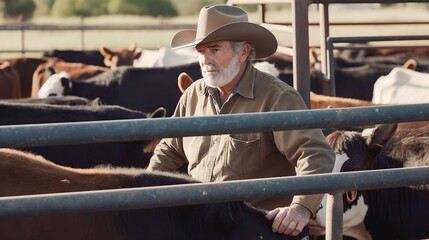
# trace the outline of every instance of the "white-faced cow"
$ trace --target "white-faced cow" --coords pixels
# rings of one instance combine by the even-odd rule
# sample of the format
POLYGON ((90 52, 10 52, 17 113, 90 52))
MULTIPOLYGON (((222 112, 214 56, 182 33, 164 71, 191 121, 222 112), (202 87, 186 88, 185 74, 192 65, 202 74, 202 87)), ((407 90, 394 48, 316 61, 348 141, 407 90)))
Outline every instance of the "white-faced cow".
MULTIPOLYGON (((0 239, 138 239, 175 240, 289 240, 302 239, 309 233, 307 228, 297 237, 291 237, 276 233, 271 230, 271 222, 265 219, 265 212, 254 208, 242 201, 176 206, 161 208, 135 209, 129 210, 85 213, 75 213, 5 218, 0 219, 0 239)), ((94 169, 75 169, 54 164, 42 157, 10 149, 0 149, 0 197, 48 193, 70 192, 111 189, 144 187, 179 184, 198 183, 185 175, 147 171, 143 169, 102 168, 94 169)))
MULTIPOLYGON (((343 219, 343 234, 358 239, 398 239, 402 240, 427 239, 429 235, 429 222, 426 218, 429 214, 429 191, 428 186, 416 186, 368 190, 353 192, 346 192, 343 197, 344 214, 343 219)), ((337 131, 327 136, 327 140, 331 145, 337 154, 336 170, 341 172, 378 169, 399 168, 414 166, 429 166, 428 142, 429 130, 428 126, 417 129, 397 128, 395 123, 379 126, 364 134, 358 132, 342 131, 337 131)), ((323 234, 326 215, 325 208, 321 208, 315 220, 310 226, 311 232, 315 234, 323 234)))
MULTIPOLYGON (((72 122, 91 121, 133 119, 144 119, 154 117, 165 117, 165 109, 160 109, 151 113, 145 113, 138 111, 131 110, 118 106, 98 105, 89 100, 89 105, 58 105, 59 101, 63 104, 71 99, 61 99, 61 97, 41 99, 37 102, 27 103, 23 101, 0 101, 0 126, 8 125, 31 124, 72 122)), ((92 167, 101 164, 109 164, 114 166, 139 167, 146 167, 152 154, 153 147, 158 141, 157 139, 152 141, 147 140, 137 141, 113 142, 86 144, 80 144, 34 147, 22 147, 21 149, 36 153, 48 158, 52 161, 65 166, 84 168, 92 167)), ((49 135, 48 131, 45 135, 49 135)))
POLYGON ((67 73, 69 79, 73 80, 86 79, 92 77, 101 73, 109 70, 109 68, 94 65, 90 65, 82 63, 78 63, 59 61, 50 61, 45 63, 40 64, 35 70, 33 74, 32 80, 31 97, 38 97, 38 93, 40 89, 50 76, 58 72, 63 72, 67 73))

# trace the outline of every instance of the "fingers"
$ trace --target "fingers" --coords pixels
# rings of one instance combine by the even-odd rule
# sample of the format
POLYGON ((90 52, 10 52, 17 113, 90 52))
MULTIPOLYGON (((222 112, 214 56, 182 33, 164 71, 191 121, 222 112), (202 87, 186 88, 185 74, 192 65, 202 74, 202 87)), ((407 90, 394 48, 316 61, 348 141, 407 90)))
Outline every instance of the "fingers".
POLYGON ((276 215, 277 215, 280 210, 281 209, 277 208, 273 210, 272 210, 267 213, 266 218, 269 220, 273 220, 276 215))
POLYGON ((288 230, 288 228, 290 224, 292 221, 292 219, 288 218, 287 219, 288 208, 279 208, 275 217, 274 218, 272 226, 272 228, 274 232, 283 233, 288 230))
POLYGON ((273 220, 272 229, 274 231, 286 235, 295 236, 299 235, 306 225, 308 224, 310 215, 300 209, 297 209, 295 206, 291 208, 289 207, 277 208, 273 210, 268 212, 266 219, 273 220))

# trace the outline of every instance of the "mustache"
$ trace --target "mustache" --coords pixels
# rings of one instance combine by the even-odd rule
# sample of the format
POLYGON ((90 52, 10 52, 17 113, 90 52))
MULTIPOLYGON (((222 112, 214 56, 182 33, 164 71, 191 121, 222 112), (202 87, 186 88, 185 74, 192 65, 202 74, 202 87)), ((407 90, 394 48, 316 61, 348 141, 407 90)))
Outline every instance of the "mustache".
POLYGON ((204 72, 211 71, 218 71, 219 69, 216 65, 210 64, 208 65, 204 65, 202 68, 202 69, 204 72))

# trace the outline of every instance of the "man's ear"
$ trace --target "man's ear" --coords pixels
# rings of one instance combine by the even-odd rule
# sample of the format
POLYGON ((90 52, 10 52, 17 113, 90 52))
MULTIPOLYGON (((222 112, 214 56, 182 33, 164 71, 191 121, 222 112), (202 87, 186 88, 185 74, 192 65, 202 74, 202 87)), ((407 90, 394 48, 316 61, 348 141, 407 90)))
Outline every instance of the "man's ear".
POLYGON ((240 62, 244 62, 248 60, 247 59, 250 53, 250 48, 251 50, 250 44, 246 43, 245 42, 242 46, 242 49, 240 57, 240 62))

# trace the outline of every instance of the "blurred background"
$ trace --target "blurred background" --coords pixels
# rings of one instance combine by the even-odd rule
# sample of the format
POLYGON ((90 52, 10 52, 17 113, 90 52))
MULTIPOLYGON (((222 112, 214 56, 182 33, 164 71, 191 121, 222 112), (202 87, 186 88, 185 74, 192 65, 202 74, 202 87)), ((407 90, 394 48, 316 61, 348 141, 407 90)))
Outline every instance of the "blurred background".
MULTIPOLYGON (((44 51, 55 49, 95 50, 104 45, 113 48, 128 47, 132 42, 136 42, 138 47, 148 49, 157 49, 161 47, 168 47, 172 36, 180 29, 195 27, 199 11, 202 6, 223 3, 227 0, 0 0, 0 57, 7 57, 19 55, 25 52, 26 56, 39 55, 44 51), (99 29, 90 29, 97 25, 99 29)), ((376 22, 384 21, 397 22, 406 21, 418 23, 411 25, 376 25, 372 26, 364 25, 359 26, 339 25, 331 27, 331 36, 350 36, 399 35, 424 35, 429 33, 429 24, 421 24, 429 22, 429 12, 427 3, 415 3, 381 4, 331 4, 329 7, 331 23, 340 22, 376 22)), ((292 18, 291 5, 285 1, 285 3, 267 4, 266 21, 271 22, 290 24, 292 18)), ((319 19, 318 5, 310 5, 309 12, 309 21, 315 24, 310 28, 310 46, 319 46, 319 30, 317 23, 319 19)), ((239 5, 247 11, 252 22, 258 22, 257 4, 239 5)), ((290 34, 282 32, 274 32, 281 45, 288 46, 292 44, 290 34)))

